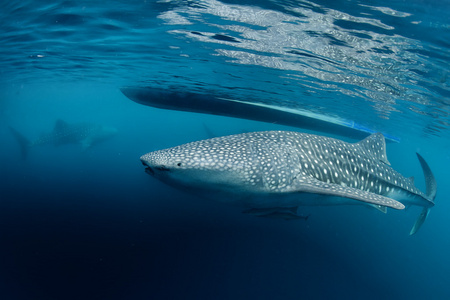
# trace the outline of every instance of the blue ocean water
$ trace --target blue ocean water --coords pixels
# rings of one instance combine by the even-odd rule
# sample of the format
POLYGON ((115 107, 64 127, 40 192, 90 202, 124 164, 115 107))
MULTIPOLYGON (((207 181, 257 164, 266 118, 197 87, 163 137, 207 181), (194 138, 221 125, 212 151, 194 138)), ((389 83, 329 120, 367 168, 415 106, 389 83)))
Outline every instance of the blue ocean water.
POLYGON ((267 0, 221 1, 26 1, 3 1, 0 5, 0 141, 0 299, 441 299, 450 299, 450 239, 448 170, 450 166, 450 62, 450 1, 271 1, 267 0), (425 190, 424 177, 414 152, 419 152, 428 162, 439 184, 436 204, 420 231, 414 236, 407 235, 421 209, 417 207, 385 213, 363 207, 304 207, 302 212, 311 216, 306 220, 288 221, 247 216, 238 208, 200 199, 162 184, 145 173, 138 157, 147 152, 209 137, 208 132, 221 135, 260 130, 302 130, 275 124, 152 108, 132 102, 119 91, 122 86, 144 86, 225 93, 239 99, 338 117, 399 137, 402 141, 386 145, 391 166, 406 176, 414 176, 417 187, 425 190), (71 124, 85 121, 118 128, 116 137, 83 150, 81 145, 41 146, 32 147, 24 160, 19 145, 8 127, 12 127, 32 141, 53 130, 57 119, 71 124))

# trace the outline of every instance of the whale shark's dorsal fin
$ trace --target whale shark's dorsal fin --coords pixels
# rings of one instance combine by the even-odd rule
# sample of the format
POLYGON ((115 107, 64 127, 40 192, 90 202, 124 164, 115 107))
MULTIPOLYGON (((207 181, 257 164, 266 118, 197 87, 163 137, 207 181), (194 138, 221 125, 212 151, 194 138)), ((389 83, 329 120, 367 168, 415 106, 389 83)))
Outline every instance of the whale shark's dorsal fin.
POLYGON ((54 132, 58 132, 66 130, 69 126, 68 123, 60 119, 59 119, 55 122, 54 131, 54 132))
POLYGON ((387 158, 386 149, 386 145, 384 136, 380 133, 375 133, 357 143, 366 153, 373 157, 375 157, 379 160, 388 165, 390 165, 390 163, 387 158))

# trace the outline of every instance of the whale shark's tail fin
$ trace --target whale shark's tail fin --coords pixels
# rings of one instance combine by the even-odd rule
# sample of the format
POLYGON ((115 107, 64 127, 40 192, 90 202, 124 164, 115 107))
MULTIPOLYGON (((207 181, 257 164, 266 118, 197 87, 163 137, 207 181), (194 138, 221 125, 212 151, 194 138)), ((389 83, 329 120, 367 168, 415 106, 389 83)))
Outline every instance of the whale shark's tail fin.
MULTIPOLYGON (((436 196, 437 184, 434 176, 431 170, 426 162, 420 154, 416 153, 423 170, 426 184, 426 193, 428 200, 434 204, 434 200, 436 196)), ((410 232, 410 236, 411 235, 415 234, 419 229, 426 219, 430 211, 430 207, 424 207, 422 211, 410 232)))
POLYGON ((11 127, 9 127, 13 135, 14 135, 18 142, 20 146, 22 157, 24 159, 26 159, 28 152, 28 148, 29 148, 31 144, 30 141, 19 132, 15 129, 11 127))

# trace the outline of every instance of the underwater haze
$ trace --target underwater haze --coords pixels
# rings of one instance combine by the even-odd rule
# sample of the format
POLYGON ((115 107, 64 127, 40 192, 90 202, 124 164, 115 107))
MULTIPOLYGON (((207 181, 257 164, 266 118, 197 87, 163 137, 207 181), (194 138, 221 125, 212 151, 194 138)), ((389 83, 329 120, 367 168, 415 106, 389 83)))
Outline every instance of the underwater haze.
POLYGON ((0 147, 0 299, 383 299, 450 299, 450 186, 448 182, 450 163, 450 6, 449 0, 337 1, 264 0, 58 1, 12 1, 0 2, 0 147), (363 206, 306 206, 299 209, 307 219, 291 220, 263 218, 242 213, 243 209, 197 197, 175 189, 146 174, 139 159, 144 153, 216 136, 264 130, 291 130, 330 136, 353 143, 355 139, 275 124, 213 115, 154 108, 131 101, 119 89, 129 86, 225 95, 238 100, 349 120, 360 126, 398 138, 399 142, 387 142, 387 155, 392 167, 406 177, 414 176, 415 185, 425 193, 425 181, 416 151, 426 159, 437 180, 436 204, 418 233, 408 235, 422 208, 414 206, 402 211, 390 209, 385 213, 363 206))

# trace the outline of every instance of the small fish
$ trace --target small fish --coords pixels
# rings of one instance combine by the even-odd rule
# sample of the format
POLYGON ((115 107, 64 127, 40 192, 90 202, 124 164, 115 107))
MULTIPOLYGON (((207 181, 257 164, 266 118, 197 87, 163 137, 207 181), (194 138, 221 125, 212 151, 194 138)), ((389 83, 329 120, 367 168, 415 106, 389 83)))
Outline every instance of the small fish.
POLYGON ((306 220, 308 219, 310 215, 305 216, 303 215, 299 215, 297 211, 298 211, 298 207, 294 207, 286 208, 280 207, 278 208, 274 208, 260 209, 254 208, 243 211, 243 213, 244 213, 260 217, 263 217, 279 219, 290 220, 301 219, 306 220))

